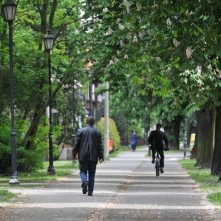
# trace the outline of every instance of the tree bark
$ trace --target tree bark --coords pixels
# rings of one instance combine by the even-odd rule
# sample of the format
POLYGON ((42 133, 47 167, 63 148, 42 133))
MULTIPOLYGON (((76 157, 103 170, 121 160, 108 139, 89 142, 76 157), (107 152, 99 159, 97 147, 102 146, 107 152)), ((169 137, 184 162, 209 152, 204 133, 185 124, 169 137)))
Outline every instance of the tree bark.
POLYGON ((187 148, 191 147, 190 146, 190 142, 192 129, 192 122, 191 124, 190 120, 187 120, 186 132, 187 136, 187 148))
POLYGON ((197 142, 197 153, 196 158, 197 162, 195 166, 201 166, 202 168, 211 167, 211 158, 213 149, 212 142, 212 134, 213 130, 212 119, 212 111, 207 110, 206 109, 204 113, 200 112, 197 113, 198 118, 197 123, 197 133, 198 137, 197 142))
POLYGON ((173 127, 173 143, 174 149, 179 149, 179 139, 180 129, 180 125, 182 117, 179 115, 177 116, 176 116, 173 122, 174 122, 173 127))
MULTIPOLYGON (((211 174, 214 175, 220 175, 221 173, 221 106, 217 107, 216 123, 215 128, 215 143, 213 155, 212 161, 211 174)), ((221 178, 220 176, 219 180, 219 182, 221 178)))

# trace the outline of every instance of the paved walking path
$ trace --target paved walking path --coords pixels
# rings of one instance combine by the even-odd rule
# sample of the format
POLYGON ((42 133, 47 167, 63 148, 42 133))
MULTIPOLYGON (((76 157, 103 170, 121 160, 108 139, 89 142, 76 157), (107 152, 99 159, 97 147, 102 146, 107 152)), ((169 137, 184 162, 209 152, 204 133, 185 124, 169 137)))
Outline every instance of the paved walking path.
POLYGON ((11 191, 16 193, 23 192, 19 202, 13 204, 13 217, 7 220, 26 221, 66 221, 70 220, 75 221, 107 221, 105 220, 126 221, 144 220, 156 221, 201 220, 221 220, 220 218, 211 215, 214 211, 214 207, 206 199, 206 195, 200 192, 196 184, 192 181, 178 162, 178 159, 182 159, 183 153, 168 154, 165 158, 165 173, 160 175, 160 177, 156 177, 154 165, 150 163, 151 158, 144 157, 149 149, 139 149, 135 152, 130 151, 121 153, 118 157, 97 166, 97 169, 94 196, 83 195, 81 191, 79 174, 78 173, 58 181, 49 183, 45 188, 31 188, 27 189, 21 188, 11 188, 11 191))

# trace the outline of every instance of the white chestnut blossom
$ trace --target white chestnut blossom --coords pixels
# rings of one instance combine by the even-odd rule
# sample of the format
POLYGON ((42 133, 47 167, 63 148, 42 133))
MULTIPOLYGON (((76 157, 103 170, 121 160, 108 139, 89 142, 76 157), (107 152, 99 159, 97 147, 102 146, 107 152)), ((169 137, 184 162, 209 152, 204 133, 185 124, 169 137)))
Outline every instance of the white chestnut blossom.
POLYGON ((93 6, 90 8, 93 10, 96 8, 93 6))
POLYGON ((86 42, 88 41, 84 41, 84 44, 88 43, 86 42))
POLYGON ((94 30, 88 27, 88 33, 93 33, 94 30))
POLYGON ((130 4, 127 0, 123 0, 124 4, 126 7, 127 14, 129 14, 130 11, 129 6, 130 8, 130 4))
POLYGON ((116 57, 113 58, 115 63, 119 62, 119 59, 116 57))
POLYGON ((221 78, 221 74, 220 75, 219 73, 218 78, 221 78))
POLYGON ((166 22, 167 26, 167 29, 170 30, 171 28, 171 23, 172 25, 170 18, 168 18, 166 22))
POLYGON ((137 12, 138 11, 142 10, 142 8, 141 4, 138 3, 136 4, 137 8, 137 12))
POLYGON ((102 27, 102 24, 100 24, 98 25, 99 29, 102 27))
POLYGON ((138 42, 137 36, 135 34, 133 40, 134 43, 138 42))
POLYGON ((145 58, 141 60, 144 62, 147 62, 147 59, 145 58))
POLYGON ((110 63, 110 65, 114 64, 113 60, 111 60, 110 63))
POLYGON ((188 69, 184 71, 185 74, 189 74, 190 73, 188 69))
POLYGON ((130 39, 132 38, 131 33, 132 32, 128 32, 127 34, 127 38, 130 39))
POLYGON ((108 45, 108 42, 105 42, 105 45, 108 45))
POLYGON ((128 59, 128 55, 126 55, 125 54, 124 59, 128 59))
POLYGON ((121 18, 118 18, 116 21, 116 23, 119 23, 121 20, 121 18))
POLYGON ((176 48, 177 47, 180 45, 180 44, 174 37, 173 42, 176 48))
POLYGON ((102 41, 99 41, 100 46, 102 43, 102 41))
POLYGON ((146 48, 149 46, 148 43, 147 43, 145 47, 146 48))
POLYGON ((212 66, 210 64, 208 67, 209 70, 212 70, 212 66))
POLYGON ((120 30, 124 30, 125 27, 120 23, 119 24, 119 28, 120 30))
POLYGON ((197 72, 196 76, 197 74, 197 76, 201 76, 202 67, 201 66, 197 66, 196 68, 197 72))
POLYGON ((156 61, 161 61, 161 58, 160 57, 156 57, 156 61))
POLYGON ((205 89, 208 90, 209 90, 209 86, 206 86, 205 89))
POLYGON ((77 51, 77 54, 81 54, 81 52, 79 51, 77 51))
POLYGON ((117 52, 118 56, 120 53, 120 51, 118 49, 117 52))
POLYGON ((144 33, 146 32, 142 31, 141 32, 140 31, 138 35, 140 38, 144 38, 142 37, 146 34, 144 33))
POLYGON ((108 12, 108 8, 104 8, 103 11, 104 12, 108 12))
POLYGON ((120 42, 120 46, 123 47, 124 47, 125 44, 124 43, 121 39, 120 42))
POLYGON ((196 98, 199 98, 199 94, 198 95, 197 93, 196 98))
POLYGON ((186 52, 187 58, 190 58, 193 52, 190 47, 187 47, 186 52))
POLYGON ((88 48, 91 50, 93 50, 93 47, 91 46, 88 48))
POLYGON ((108 35, 110 35, 114 33, 114 30, 113 32, 112 28, 109 27, 108 30, 108 35))
POLYGON ((77 34, 78 36, 79 32, 76 28, 75 33, 76 36, 77 34))

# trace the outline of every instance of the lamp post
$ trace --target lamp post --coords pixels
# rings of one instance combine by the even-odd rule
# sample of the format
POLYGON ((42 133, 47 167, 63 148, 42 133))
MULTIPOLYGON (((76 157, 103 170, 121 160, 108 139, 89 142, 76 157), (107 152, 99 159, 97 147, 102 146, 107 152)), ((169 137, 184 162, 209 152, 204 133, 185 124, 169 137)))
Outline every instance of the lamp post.
MULTIPOLYGON (((75 140, 76 136, 75 131, 75 87, 74 89, 75 85, 75 78, 73 73, 73 132, 72 136, 73 144, 73 149, 75 145, 75 140)), ((72 166, 77 166, 76 161, 74 158, 72 161, 72 166)))
MULTIPOLYGON (((50 100, 49 107, 49 143, 49 161, 48 174, 52 175, 55 174, 55 170, 53 164, 53 140, 52 123, 52 115, 51 106, 51 102, 50 100)), ((51 60, 50 55, 51 51, 53 48, 54 43, 55 39, 50 33, 50 29, 48 29, 47 32, 46 37, 45 35, 44 40, 45 48, 48 53, 48 60, 49 78, 49 100, 51 96, 51 60)))
POLYGON ((145 129, 145 107, 144 110, 144 146, 146 146, 145 133, 146 132, 145 129))
MULTIPOLYGON (((92 109, 92 83, 90 80, 89 87, 89 106, 90 104, 89 117, 91 115, 92 109)), ((90 70, 87 71, 89 77, 91 77, 91 73, 92 74, 90 70)))
POLYGON ((12 0, 8 0, 5 4, 2 5, 2 10, 4 13, 4 17, 7 22, 8 22, 9 26, 9 39, 10 59, 10 70, 11 98, 11 135, 11 171, 12 175, 10 179, 9 184, 20 184, 20 182, 18 179, 17 172, 16 153, 16 137, 14 119, 14 92, 13 73, 13 48, 12 35, 13 27, 12 25, 15 18, 15 17, 17 6, 12 0))
POLYGON ((186 110, 185 112, 185 117, 184 130, 184 159, 186 159, 186 155, 187 141, 186 129, 187 119, 186 110))

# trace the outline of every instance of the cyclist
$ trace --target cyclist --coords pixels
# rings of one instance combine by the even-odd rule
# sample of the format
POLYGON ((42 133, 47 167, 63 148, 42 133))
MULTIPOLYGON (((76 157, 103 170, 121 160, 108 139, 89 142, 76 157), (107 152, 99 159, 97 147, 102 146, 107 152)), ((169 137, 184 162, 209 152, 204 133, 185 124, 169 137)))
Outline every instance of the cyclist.
POLYGON ((161 124, 157 124, 156 126, 156 130, 152 131, 151 132, 149 138, 148 136, 148 141, 150 145, 151 143, 152 155, 152 163, 155 163, 155 152, 158 151, 158 154, 159 152, 161 158, 160 161, 160 170, 162 174, 164 171, 164 144, 165 144, 167 149, 168 149, 168 145, 169 143, 166 134, 160 130, 162 126, 161 124))

